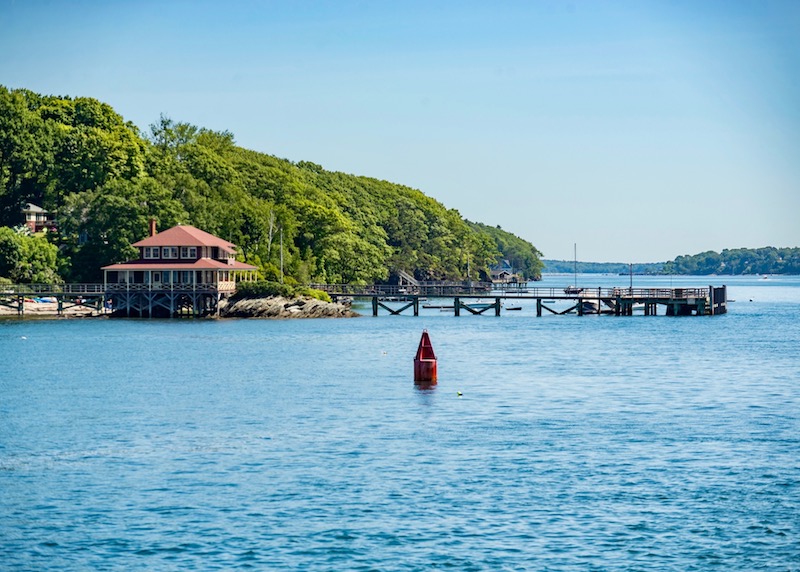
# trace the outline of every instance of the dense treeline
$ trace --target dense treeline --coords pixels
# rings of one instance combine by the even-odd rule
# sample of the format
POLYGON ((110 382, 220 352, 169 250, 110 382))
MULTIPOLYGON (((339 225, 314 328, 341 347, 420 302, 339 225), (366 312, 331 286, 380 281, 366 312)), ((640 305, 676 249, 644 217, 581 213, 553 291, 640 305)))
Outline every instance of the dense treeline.
POLYGON ((543 271, 547 273, 574 273, 576 266, 579 273, 628 274, 631 272, 638 275, 663 274, 665 263, 634 263, 604 262, 600 263, 596 262, 587 262, 577 261, 577 265, 574 261, 558 260, 543 260, 544 267, 543 271))
MULTIPOLYGON (((725 249, 720 253, 709 251, 698 254, 679 256, 675 260, 664 263, 634 263, 632 269, 634 274, 715 275, 780 274, 800 274, 800 248, 783 248, 766 247, 757 249, 725 249)), ((631 265, 623 263, 595 263, 577 261, 577 271, 581 273, 611 273, 628 274, 631 265)), ((574 261, 543 260, 544 272, 553 273, 573 273, 574 261)))
MULTIPOLYGON (((238 244, 242 259, 258 267, 264 280, 278 280, 282 255, 285 277, 292 283, 325 282, 363 283, 390 280, 392 271, 402 270, 422 279, 486 279, 490 267, 502 258, 514 258, 521 272, 533 279, 542 269, 538 251, 531 244, 500 230, 469 223, 458 214, 417 190, 384 181, 329 171, 311 162, 295 163, 236 146, 231 132, 217 132, 162 117, 144 135, 107 105, 92 98, 44 96, 25 90, 10 90, 0 86, 0 226, 15 227, 22 223, 21 207, 30 202, 56 214, 56 231, 36 240, 56 245, 58 255, 52 269, 64 280, 92 282, 101 279, 101 266, 136 256, 131 244, 147 236, 147 220, 154 217, 162 230, 177 224, 190 224, 238 244)), ((0 234, 0 257, 4 243, 19 257, 34 249, 0 234)), ((31 279, 31 273, 5 273, 5 279, 31 279)))
POLYGON ((478 223, 468 222, 476 231, 484 233, 490 236, 502 254, 504 259, 508 261, 517 273, 527 280, 539 280, 544 266, 541 259, 541 253, 526 241, 510 233, 503 230, 498 226, 493 227, 478 223))
POLYGON ((721 275, 762 274, 800 274, 800 248, 782 248, 767 247, 755 249, 725 249, 720 253, 709 251, 694 255, 679 256, 675 260, 665 264, 664 272, 670 274, 687 274, 704 275, 717 274, 721 275))

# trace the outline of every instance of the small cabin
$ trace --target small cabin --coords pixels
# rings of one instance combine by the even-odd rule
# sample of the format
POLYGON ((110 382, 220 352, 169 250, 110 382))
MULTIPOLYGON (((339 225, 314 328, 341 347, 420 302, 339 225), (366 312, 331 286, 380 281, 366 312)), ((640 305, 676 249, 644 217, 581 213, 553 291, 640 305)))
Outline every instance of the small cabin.
POLYGON ((489 270, 491 270, 491 279, 493 283, 516 283, 519 279, 518 275, 515 273, 511 264, 508 260, 503 260, 489 270))

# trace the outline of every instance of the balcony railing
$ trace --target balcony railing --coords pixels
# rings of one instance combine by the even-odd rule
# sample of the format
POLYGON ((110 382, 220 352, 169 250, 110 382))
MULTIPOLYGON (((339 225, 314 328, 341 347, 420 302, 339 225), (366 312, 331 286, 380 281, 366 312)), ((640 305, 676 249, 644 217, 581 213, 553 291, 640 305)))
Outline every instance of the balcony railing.
POLYGON ((14 284, 0 285, 0 293, 5 294, 16 294, 40 296, 50 294, 102 294, 104 291, 104 284, 80 283, 75 283, 71 284, 14 284))

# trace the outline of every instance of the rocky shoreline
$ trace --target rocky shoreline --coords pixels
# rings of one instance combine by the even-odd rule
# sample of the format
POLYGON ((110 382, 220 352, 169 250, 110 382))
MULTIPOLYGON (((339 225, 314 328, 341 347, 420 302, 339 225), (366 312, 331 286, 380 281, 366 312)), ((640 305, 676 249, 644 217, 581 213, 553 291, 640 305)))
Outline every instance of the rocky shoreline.
POLYGON ((323 301, 309 297, 287 298, 279 296, 250 298, 243 298, 232 302, 222 301, 219 314, 221 318, 337 318, 358 317, 358 313, 352 311, 349 305, 323 301))

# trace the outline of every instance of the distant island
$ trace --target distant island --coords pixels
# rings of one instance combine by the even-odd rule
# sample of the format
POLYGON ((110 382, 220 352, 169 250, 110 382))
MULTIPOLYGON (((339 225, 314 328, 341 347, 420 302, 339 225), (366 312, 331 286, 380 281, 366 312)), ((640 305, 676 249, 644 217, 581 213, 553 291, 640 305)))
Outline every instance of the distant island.
MULTIPOLYGON (((671 261, 654 263, 627 263, 609 262, 605 263, 577 261, 577 273, 627 274, 631 272, 638 275, 734 275, 777 274, 800 275, 800 248, 784 248, 766 247, 756 249, 739 248, 735 249, 725 249, 720 253, 709 251, 693 255, 682 255, 671 261)), ((544 273, 571 273, 575 271, 575 261, 543 259, 544 273)))

